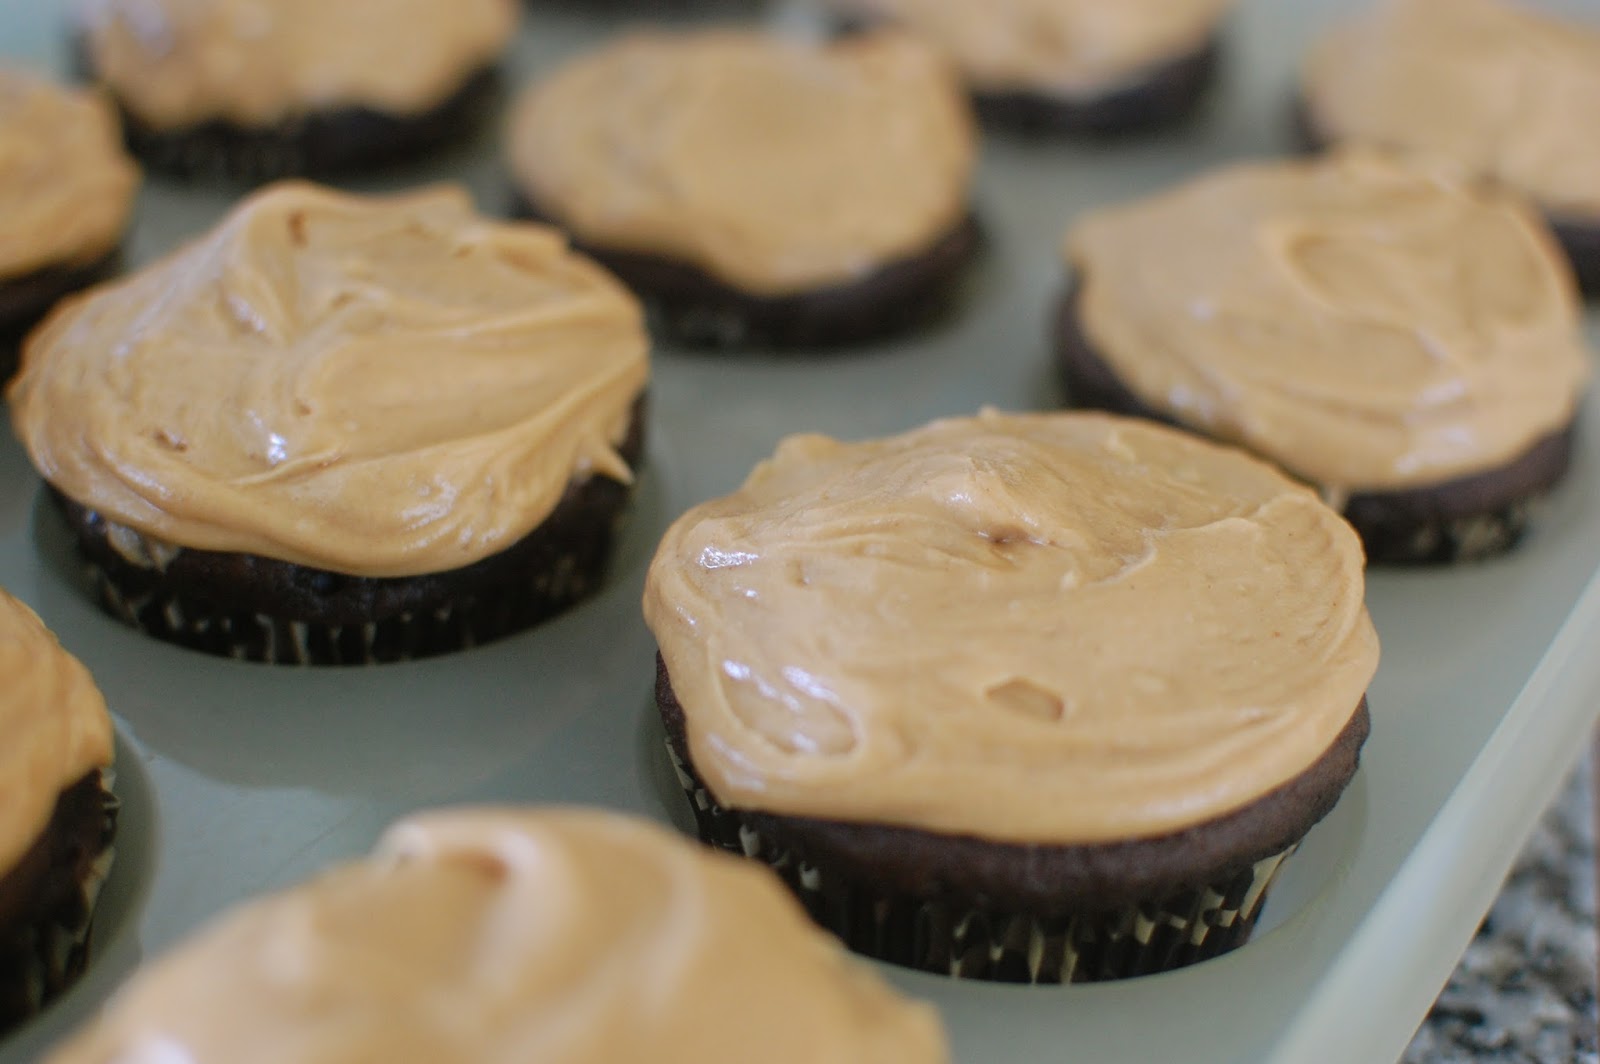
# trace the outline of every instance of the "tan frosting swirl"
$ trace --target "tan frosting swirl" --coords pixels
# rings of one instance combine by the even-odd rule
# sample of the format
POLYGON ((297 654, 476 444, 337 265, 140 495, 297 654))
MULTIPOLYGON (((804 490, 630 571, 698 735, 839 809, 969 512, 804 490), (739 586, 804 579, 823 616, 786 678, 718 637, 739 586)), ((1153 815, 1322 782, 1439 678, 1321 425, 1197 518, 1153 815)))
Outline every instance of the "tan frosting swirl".
POLYGON ((105 256, 118 244, 127 223, 139 182, 139 171, 123 151, 121 135, 113 108, 97 93, 60 87, 22 71, 0 68, 0 279, 18 277, 46 267, 85 265, 105 256))
POLYGON ((269 125, 308 112, 357 106, 403 115, 429 111, 458 89, 472 73, 496 61, 517 27, 517 0, 80 0, 78 25, 93 71, 141 121, 158 128, 178 128, 218 119, 245 126, 269 125))
POLYGON ((675 35, 633 34, 568 64, 528 92, 518 104, 510 129, 511 165, 525 192, 591 246, 661 255, 695 264, 731 286, 774 296, 849 281, 888 263, 921 252, 956 225, 966 211, 976 143, 970 112, 953 71, 930 49, 903 35, 882 33, 821 46, 729 29, 675 35))
POLYGON ((1078 844, 1161 835, 1231 812, 1309 768, 1349 722, 1377 665, 1377 640, 1363 604, 1363 555, 1355 533, 1308 490, 1242 453, 1149 423, 1097 414, 1003 415, 988 411, 975 418, 942 420, 901 436, 859 443, 792 436, 733 495, 698 506, 670 527, 649 572, 643 606, 685 713, 692 760, 713 793, 727 805, 785 814, 894 825, 1015 843, 1078 844))
POLYGON ((1377 10, 1332 31, 1309 54, 1303 72, 1303 92, 1313 125, 1323 136, 1417 151, 1450 162, 1470 174, 1492 176, 1528 193, 1555 213, 1600 218, 1600 26, 1564 21, 1495 0, 1386 0, 1377 10))
POLYGON ((984 91, 1028 90, 1070 97, 1103 94, 1148 73, 1153 67, 1200 51, 1235 0, 983 0, 829 0, 832 7, 847 15, 886 20, 906 26, 935 43, 955 60, 971 84, 984 91))
POLYGON ((4 877, 46 830, 60 794, 92 770, 112 764, 113 728, 104 700, 84 666, 62 648, 54 636, 26 605, 0 590, 0 754, 0 877, 4 877))
POLYGON ((367 1064, 606 1064, 646 1060, 669 1064, 883 1064, 941 1064, 948 1059, 938 1019, 929 1006, 907 1002, 817 929, 764 869, 702 849, 657 827, 599 812, 486 809, 424 814, 393 827, 373 858, 335 868, 305 886, 244 905, 138 975, 88 1029, 49 1058, 50 1064, 367 1064))
POLYGON ((1123 382, 1148 403, 1216 436, 1242 442, 1313 483, 1335 490, 1391 490, 1433 484, 1503 465, 1573 419, 1589 372, 1579 310, 1567 266, 1543 224, 1510 194, 1401 167, 1376 156, 1353 154, 1316 160, 1237 165, 1152 198, 1093 214, 1071 229, 1065 252, 1079 273, 1081 321, 1095 349, 1123 382))
POLYGON ((615 452, 647 375, 647 341, 638 304, 616 281, 543 226, 494 222, 476 214, 465 191, 447 187, 396 197, 359 197, 292 182, 271 187, 243 201, 214 231, 135 275, 64 304, 30 339, 9 395, 13 425, 44 478, 72 498, 149 536, 178 546, 262 555, 355 575, 400 576, 454 569, 508 548, 544 520, 573 478, 597 474, 628 482, 631 471, 615 452))

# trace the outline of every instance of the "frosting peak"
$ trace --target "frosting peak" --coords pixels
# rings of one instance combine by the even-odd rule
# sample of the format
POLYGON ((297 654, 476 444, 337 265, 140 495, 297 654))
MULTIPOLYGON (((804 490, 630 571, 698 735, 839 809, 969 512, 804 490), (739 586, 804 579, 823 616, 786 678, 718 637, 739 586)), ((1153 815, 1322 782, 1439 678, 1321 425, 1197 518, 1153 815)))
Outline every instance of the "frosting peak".
POLYGON ((1542 222, 1511 194, 1361 153, 1345 153, 1314 160, 1237 165, 1154 197, 1087 216, 1069 232, 1065 251, 1077 275, 1079 321, 1099 357, 1144 401, 1220 437, 1238 440, 1319 486, 1341 490, 1390 490, 1435 484, 1502 465, 1572 421, 1589 372, 1578 303, 1566 264, 1542 222))
POLYGON ((1594 121, 1600 106, 1600 25, 1561 20, 1501 0, 1384 0, 1377 9, 1330 32, 1309 54, 1303 72, 1304 95, 1312 125, 1321 136, 1414 151, 1451 164, 1466 175, 1493 177, 1528 193, 1554 214, 1585 218, 1600 217, 1600 136, 1594 121))
POLYGON ((893 825, 1021 843, 1077 844, 1166 834, 1235 810, 1310 767, 1352 718, 1377 663, 1377 641, 1363 605, 1363 557, 1355 533, 1307 490, 1241 453, 1146 423, 1091 414, 983 415, 937 422, 897 437, 849 444, 814 435, 788 438, 735 494, 697 506, 669 528, 648 574, 643 607, 683 710, 695 768, 724 805, 775 813, 893 825))
POLYGON ((121 132, 112 106, 97 93, 58 86, 20 71, 0 67, 0 283, 47 267, 88 265, 113 251, 121 237, 139 185, 139 171, 122 149, 121 132))
POLYGON ((133 276, 66 303, 31 338, 10 394, 14 426, 44 477, 70 497, 144 534, 181 547, 256 554, 356 575, 399 576, 458 568, 509 547, 544 520, 573 478, 599 474, 626 481, 631 473, 615 451, 646 379, 648 342, 637 303, 617 282, 545 227, 485 220, 461 189, 441 188, 399 197, 366 198, 285 182, 246 199, 213 232, 133 276))
POLYGON ((66 651, 29 607, 0 590, 0 737, 0 855, 0 877, 4 877, 47 828, 60 794, 94 769, 112 764, 113 729, 103 698, 84 666, 66 651))
POLYGON ((682 34, 638 33, 563 66, 521 99, 511 124, 511 166, 528 196, 591 247, 659 255, 694 264, 732 286, 765 296, 840 284, 927 249, 958 224, 966 212, 976 141, 969 108, 952 70, 931 49, 904 35, 878 34, 821 45, 751 32, 716 30, 682 34))
POLYGON ((476 71, 495 62, 516 28, 517 0, 80 0, 77 24, 95 76, 112 87, 120 101, 143 122, 159 128, 179 128, 218 119, 244 126, 269 125, 310 112, 359 106, 400 115, 426 112, 444 101, 476 71))
POLYGON ((305 886, 245 905, 135 977, 88 1030, 49 1059, 55 1064, 161 1064, 178 1058, 196 1064, 355 1064, 598 1064, 648 1060, 671 1064, 815 1064, 942 1063, 948 1060, 937 1018, 929 1007, 904 1001, 817 929, 765 870, 702 849, 655 826, 597 812, 482 809, 424 814, 393 827, 372 858, 333 869, 305 886))

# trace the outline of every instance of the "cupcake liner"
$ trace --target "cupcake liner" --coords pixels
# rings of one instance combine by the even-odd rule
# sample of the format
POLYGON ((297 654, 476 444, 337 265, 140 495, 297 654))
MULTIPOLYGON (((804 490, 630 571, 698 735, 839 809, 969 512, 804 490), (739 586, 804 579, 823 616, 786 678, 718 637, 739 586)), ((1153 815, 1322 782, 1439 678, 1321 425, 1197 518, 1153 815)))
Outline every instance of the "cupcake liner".
POLYGON ((395 115, 360 107, 348 107, 302 115, 270 126, 255 128, 214 121, 173 130, 150 126, 122 108, 123 129, 130 151, 151 168, 191 180, 234 181, 254 184, 296 175, 317 176, 344 173, 413 156, 432 146, 466 135, 489 112, 500 90, 500 71, 492 67, 478 71, 451 96, 431 110, 415 115, 395 115))
POLYGON ((319 623, 251 611, 222 609, 214 602, 151 580, 145 571, 130 567, 107 567, 89 559, 85 566, 100 603, 111 615, 157 639, 215 655, 262 663, 308 665, 365 665, 409 660, 462 650, 496 640, 551 618, 592 593, 603 576, 610 553, 611 531, 597 531, 587 549, 559 556, 547 571, 509 575, 517 578, 491 586, 478 585, 458 599, 428 609, 402 612, 375 620, 344 624, 319 623))
POLYGON ((1250 938, 1268 891, 1298 843, 1214 883, 1109 910, 1045 915, 1005 912, 885 891, 806 862, 756 828, 738 812, 721 808, 669 742, 666 747, 694 814, 702 841, 768 865, 791 890, 817 923, 835 934, 853 951, 883 961, 957 978, 1035 984, 1105 981, 1172 970, 1233 950, 1250 938))
POLYGON ((1363 540, 1369 562, 1387 564, 1445 564, 1483 560, 1507 553, 1519 543, 1543 499, 1542 495, 1519 500, 1491 512, 1470 516, 1434 521, 1402 528, 1362 524, 1358 518, 1350 518, 1363 540))
POLYGON ((40 920, 22 931, 12 942, 12 950, 0 956, 0 1030, 36 1014, 67 989, 86 968, 90 950, 95 906, 116 854, 111 844, 121 803, 108 789, 110 771, 103 770, 102 798, 104 821, 101 850, 95 855, 78 884, 78 890, 40 920))

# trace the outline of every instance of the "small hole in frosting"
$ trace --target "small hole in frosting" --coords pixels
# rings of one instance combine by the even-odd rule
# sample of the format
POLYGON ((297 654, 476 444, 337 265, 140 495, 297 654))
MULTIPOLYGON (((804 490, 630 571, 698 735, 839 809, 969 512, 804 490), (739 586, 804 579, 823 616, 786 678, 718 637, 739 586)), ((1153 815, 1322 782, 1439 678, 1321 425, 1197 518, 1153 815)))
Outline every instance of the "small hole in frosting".
POLYGON ((992 703, 1005 710, 1045 722, 1053 722, 1061 720, 1065 712, 1065 704, 1060 696, 1024 678, 1013 678, 986 690, 986 696, 992 703))
POLYGON ((307 246, 306 220, 305 213, 301 211, 295 211, 288 216, 287 225, 291 242, 297 247, 303 248, 307 246))
POLYGON ((188 445, 185 439, 167 429, 163 428, 155 431, 154 439, 159 443, 175 451, 182 453, 188 451, 188 445))

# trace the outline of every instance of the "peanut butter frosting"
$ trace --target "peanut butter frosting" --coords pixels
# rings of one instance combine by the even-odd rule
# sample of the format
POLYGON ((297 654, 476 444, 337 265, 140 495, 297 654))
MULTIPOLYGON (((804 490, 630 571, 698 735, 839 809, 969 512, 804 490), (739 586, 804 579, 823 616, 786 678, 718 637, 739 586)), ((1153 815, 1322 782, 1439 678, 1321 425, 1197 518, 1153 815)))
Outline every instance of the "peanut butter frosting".
POLYGON ((1542 222, 1513 195, 1358 153, 1313 160, 1248 164, 1221 170, 1147 200, 1095 213, 1072 228, 1065 249, 1079 283, 1078 317, 1091 346, 1125 385, 1146 403, 1210 434, 1242 443, 1329 491, 1397 490, 1432 485, 1505 465, 1574 419, 1589 372, 1578 303, 1565 261, 1542 222))
POLYGON ((1311 767, 1352 719, 1376 667, 1379 646, 1363 602, 1363 554, 1355 533, 1311 492, 1245 454, 1146 422, 1097 414, 1006 415, 987 410, 974 418, 942 420, 897 437, 848 444, 817 435, 788 437, 733 495, 695 507, 669 529, 648 573, 643 609, 684 712, 692 764, 721 804, 776 814, 896 826, 1023 844, 1084 844, 1153 837, 1194 826, 1244 806, 1311 767))
POLYGON ((404 576, 455 569, 508 548, 543 522, 573 479, 599 474, 628 483, 631 470, 616 452, 647 377, 648 342, 638 304, 621 285, 546 227, 484 219, 461 188, 441 187, 396 197, 361 197, 288 181, 244 199, 213 231, 127 279, 64 303, 25 344, 22 369, 9 390, 13 426, 43 477, 66 495, 121 525, 167 545, 259 555, 359 576, 404 576))
POLYGON ((139 182, 139 172, 123 150, 121 135, 113 107, 98 93, 58 86, 20 70, 0 68, 0 283, 49 267, 87 265, 109 254, 119 242, 128 221, 139 182))
POLYGON ((111 765, 113 753, 113 729, 104 700, 84 666, 62 648, 55 637, 26 605, 0 590, 0 736, 5 736, 0 745, 0 878, 4 877, 38 840, 48 826, 60 794, 95 769, 111 765))
POLYGON ((82 1034, 48 1058, 51 1064, 366 1064, 602 1064, 647 1060, 670 1064, 852 1064, 940 1064, 948 1060, 939 1021, 930 1007, 905 1001, 817 929, 766 871, 616 814, 571 810, 476 809, 423 814, 394 826, 371 858, 337 867, 305 886, 246 904, 141 973, 82 1034))
POLYGON ((143 123, 159 129, 183 128, 216 119, 248 128, 270 125, 308 113, 360 106, 398 116, 423 113, 441 104, 476 72, 496 62, 517 27, 518 0, 80 0, 77 29, 91 69, 143 123))
POLYGON ((882 33, 826 44, 786 40, 753 32, 716 30, 677 34, 632 34, 561 68, 519 100, 510 129, 511 166, 526 195, 592 247, 658 255, 697 266, 725 284, 759 295, 781 295, 843 283, 927 250, 965 216, 975 153, 973 121, 954 72, 933 50, 903 35, 882 33))
POLYGON ((1387 0, 1376 10, 1333 30, 1310 52, 1303 71, 1303 92, 1311 123, 1320 136, 1419 152, 1454 165, 1466 174, 1491 176, 1528 193, 1553 213, 1589 219, 1600 218, 1600 93, 1600 25, 1565 21, 1495 0, 1387 0))
POLYGON ((1030 91, 1069 97, 1090 97, 1114 91, 1150 73, 1151 69, 1203 50, 1234 0, 987 0, 829 0, 832 7, 845 16, 901 24, 934 43, 952 57, 972 85, 982 91, 1030 91))

